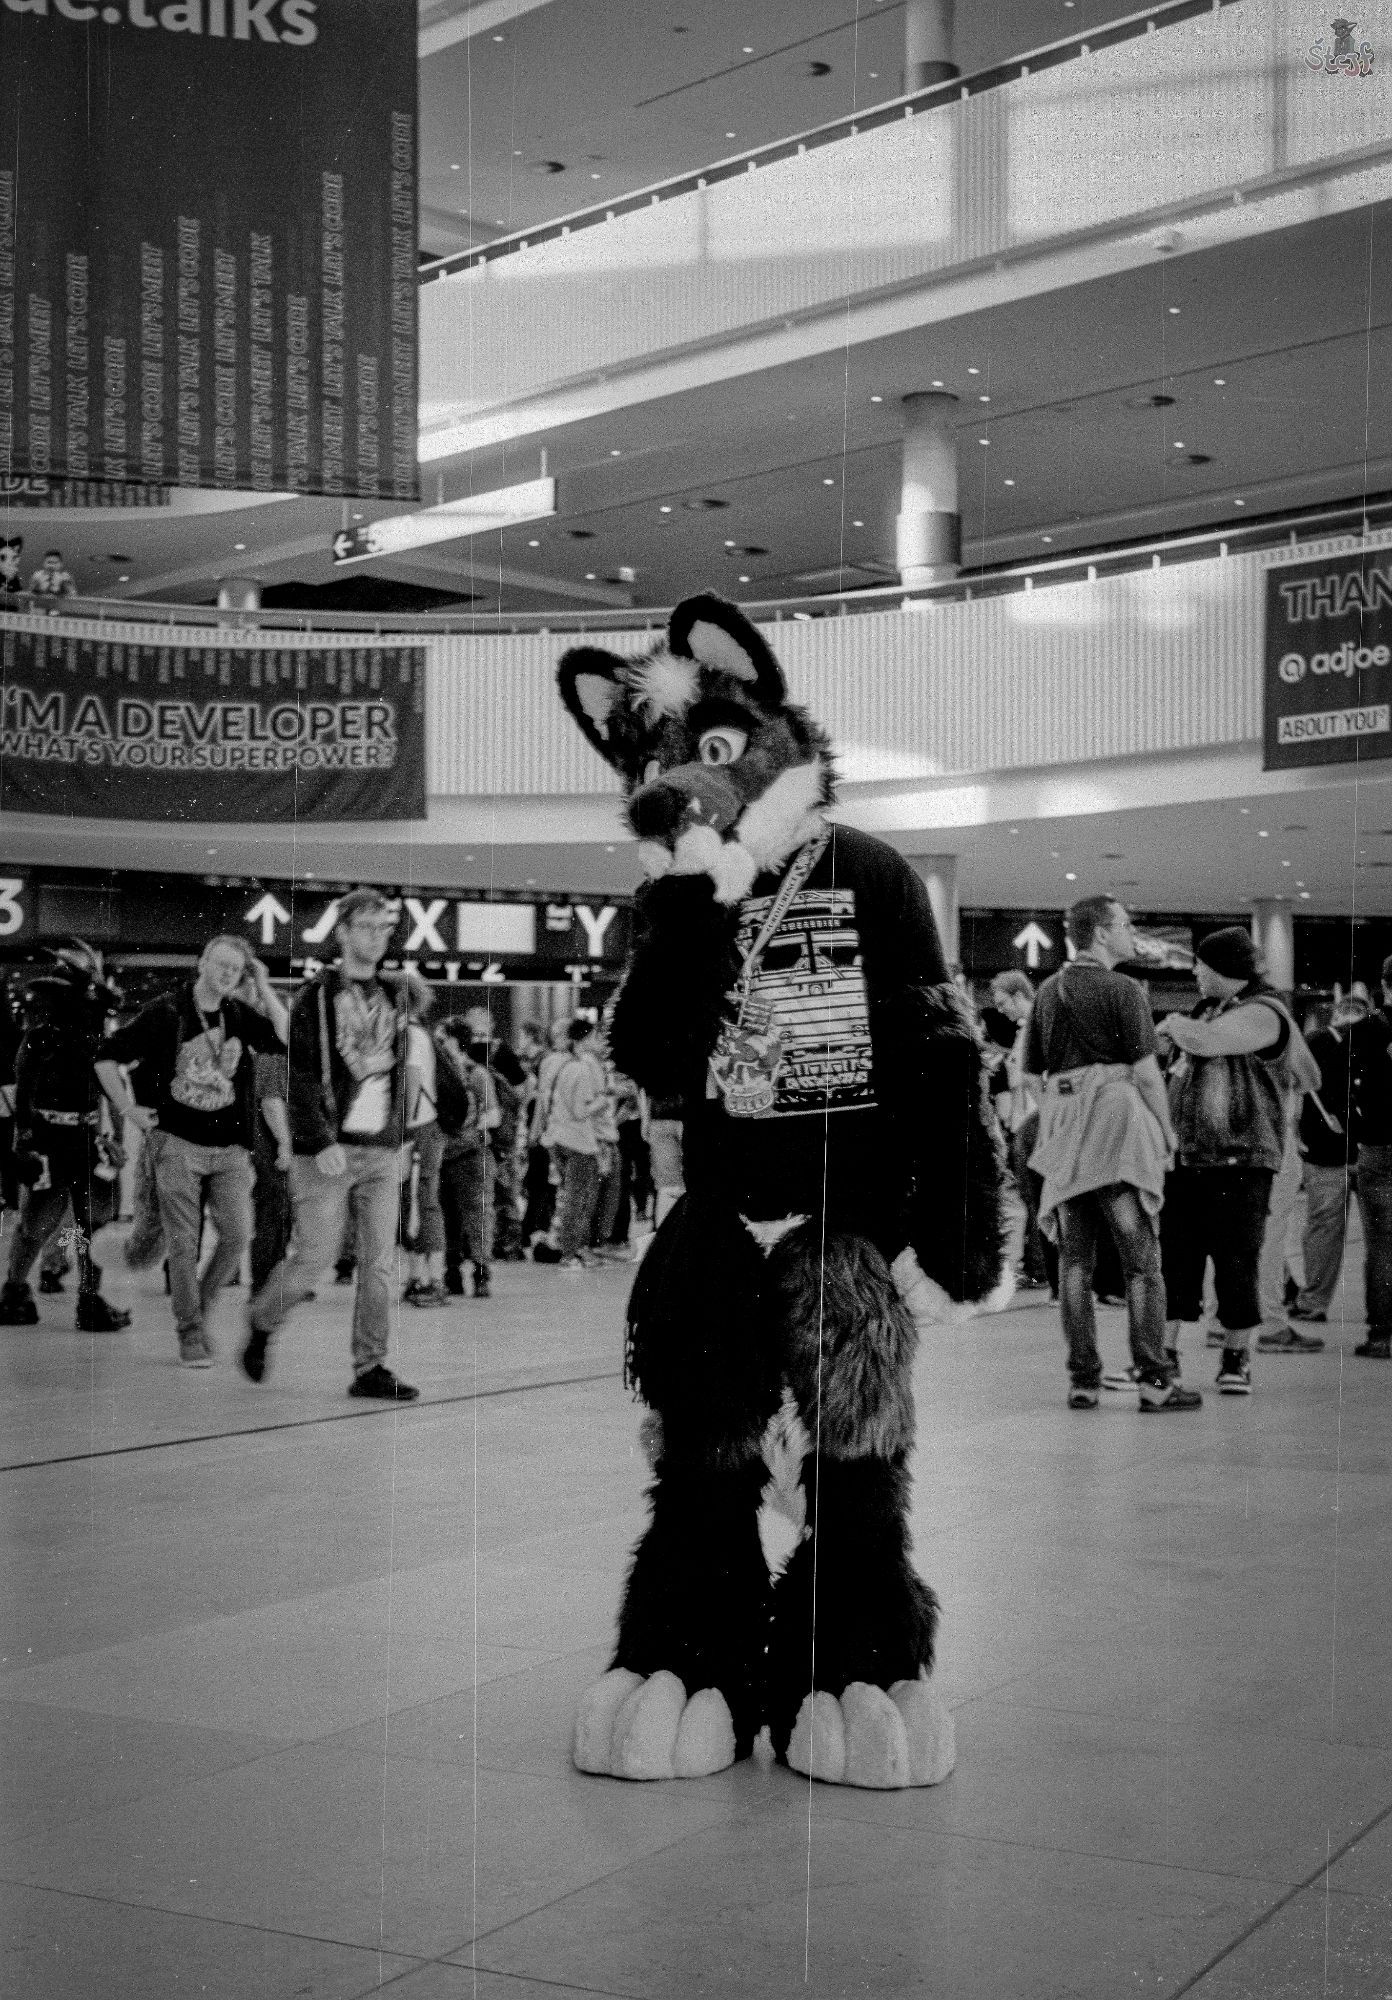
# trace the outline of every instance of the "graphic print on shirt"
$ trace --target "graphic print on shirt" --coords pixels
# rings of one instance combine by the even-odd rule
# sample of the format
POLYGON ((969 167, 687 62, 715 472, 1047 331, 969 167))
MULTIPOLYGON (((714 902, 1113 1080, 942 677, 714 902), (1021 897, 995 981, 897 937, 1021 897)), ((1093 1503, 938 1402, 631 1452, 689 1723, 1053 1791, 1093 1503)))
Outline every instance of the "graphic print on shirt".
POLYGON ((205 1031, 180 1045, 169 1093, 174 1101, 194 1111, 210 1112, 223 1110, 233 1105, 235 1094, 232 1082, 242 1055, 242 1043, 239 1037, 231 1036, 219 1041, 205 1031))
MULTIPOLYGON (((800 889, 761 955, 742 1020, 722 1037, 722 1087, 727 1109, 735 1115, 766 1117, 863 1108, 874 1104, 868 1007, 852 888, 800 889)), ((740 953, 749 952, 770 912, 773 897, 756 897, 741 904, 738 939, 740 953)), ((732 1019, 740 999, 736 991, 728 996, 732 1019)))

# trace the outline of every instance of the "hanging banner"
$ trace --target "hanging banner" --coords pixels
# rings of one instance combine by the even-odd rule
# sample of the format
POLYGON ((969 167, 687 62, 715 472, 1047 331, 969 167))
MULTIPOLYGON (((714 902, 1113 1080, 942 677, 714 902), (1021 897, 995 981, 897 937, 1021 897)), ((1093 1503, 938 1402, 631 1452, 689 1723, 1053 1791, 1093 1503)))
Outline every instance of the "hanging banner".
POLYGON ((144 643, 72 634, 56 624, 51 631, 5 628, 0 643, 0 811, 147 821, 376 821, 425 818, 424 739, 424 648, 404 645, 297 645, 211 634, 206 643, 144 643))
POLYGON ((417 0, 28 0, 0 6, 0 474, 15 477, 417 499, 417 0))
POLYGON ((1274 568, 1267 571, 1264 673, 1264 765, 1267 770, 1392 758, 1392 551, 1378 549, 1274 568))

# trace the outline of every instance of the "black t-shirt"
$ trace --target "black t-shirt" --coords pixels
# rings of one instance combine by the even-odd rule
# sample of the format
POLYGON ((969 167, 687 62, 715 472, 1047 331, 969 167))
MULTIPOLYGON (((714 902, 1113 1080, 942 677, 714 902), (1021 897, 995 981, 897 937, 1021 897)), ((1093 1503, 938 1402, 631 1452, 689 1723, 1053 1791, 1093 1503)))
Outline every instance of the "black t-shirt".
POLYGON ((1322 1074, 1318 1098, 1308 1092, 1303 1100, 1298 1128, 1301 1153, 1311 1165, 1341 1168, 1349 1164, 1356 1147, 1356 1138, 1351 1131, 1354 1121, 1351 1099, 1349 1029, 1333 1027, 1310 1034, 1308 1047, 1322 1074))
MULTIPOLYGON (((896 1081, 877 1065, 871 1034, 878 1004, 911 985, 942 986, 947 974, 925 886, 898 851, 855 829, 836 826, 818 863, 794 897, 759 960, 744 1024, 750 1031, 718 1053, 732 1053, 735 1089, 723 1095, 712 1080, 704 1097, 683 1107, 685 1180, 694 1193, 710 1188, 755 1220, 820 1211, 824 1197, 833 1213, 882 1221, 893 1203, 887 1182, 891 1156, 881 1107, 892 1101, 896 1081), (760 1108, 733 1116, 729 1105, 740 1101, 760 1108)), ((739 950, 746 953, 770 912, 782 874, 759 877, 740 908, 739 950)))
POLYGON ((1094 1064, 1135 1064, 1158 1052, 1158 1042, 1144 990, 1135 980, 1083 956, 1045 981, 1038 991, 1030 1017, 1024 1060, 1025 1071, 1033 1075, 1053 1075, 1094 1064))
POLYGON ((1349 1056, 1351 1072, 1355 1138, 1360 1145, 1392 1146, 1392 1016, 1385 1008, 1352 1025, 1349 1034, 1349 1056))
POLYGON ((195 1002, 193 981, 154 1001, 101 1045, 96 1059, 140 1065, 144 1084, 143 1099, 157 1110, 160 1129, 199 1146, 250 1146, 252 1139, 253 1051, 270 1052, 283 1048, 270 1020, 234 997, 225 1000, 219 1009, 204 1015, 195 1002))

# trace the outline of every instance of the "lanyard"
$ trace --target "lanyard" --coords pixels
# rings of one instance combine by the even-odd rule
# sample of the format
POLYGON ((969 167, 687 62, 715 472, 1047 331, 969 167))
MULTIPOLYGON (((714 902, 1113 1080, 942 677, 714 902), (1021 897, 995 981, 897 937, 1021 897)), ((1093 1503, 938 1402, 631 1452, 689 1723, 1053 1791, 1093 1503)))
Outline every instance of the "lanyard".
POLYGON ((805 882, 827 846, 831 831, 825 827, 801 848, 791 864, 774 898, 767 917, 756 938, 745 956, 739 982, 739 1007, 741 1016, 748 1000, 759 961, 797 893, 805 882))

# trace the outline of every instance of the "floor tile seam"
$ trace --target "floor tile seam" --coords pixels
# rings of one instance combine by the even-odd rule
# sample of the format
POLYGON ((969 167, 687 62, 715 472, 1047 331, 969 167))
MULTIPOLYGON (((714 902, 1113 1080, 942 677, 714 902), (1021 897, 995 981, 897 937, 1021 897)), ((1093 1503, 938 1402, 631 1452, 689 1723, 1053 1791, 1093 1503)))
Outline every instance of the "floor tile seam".
MULTIPOLYGON (((0 1475, 216 1443, 388 1417, 409 1421, 405 1411, 393 1404, 381 1407, 330 1412, 319 1415, 214 1432, 152 1440, 0 1464, 0 1475)), ((473 1390, 447 1396, 424 1398, 412 1408, 415 1413, 600 1382, 620 1380, 620 1370, 608 1369, 589 1374, 473 1390)))
POLYGON ((595 1889, 634 1868, 691 1843, 715 1827, 727 1822, 718 1815, 671 1837, 636 1851, 602 1872, 472 1935, 439 1956, 439 1963, 456 1964, 458 1953, 477 1948, 487 1940, 496 1940, 510 1930, 595 1889))
POLYGON ((187 1922, 252 1933, 259 1936, 278 1937, 350 1951, 415 1961, 401 1976, 429 1968, 438 1961, 427 1954, 400 1947, 387 1947, 378 1942, 367 1943, 269 1924, 256 1923, 243 1917, 227 1917, 211 1912, 192 1911, 165 1903, 47 1884, 0 1873, 0 1883, 7 1887, 35 1890, 43 1894, 146 1914, 153 1912, 187 1922))
POLYGON ((367 2000, 367 1995, 388 1992, 401 1981, 417 1977, 421 1970, 443 1969, 465 1973, 486 1974, 489 1978, 511 1980, 564 1993, 581 1993, 594 1996, 594 2000, 633 2000, 633 1996, 618 1989, 591 1986, 575 1979, 555 1979, 544 1974, 465 1963, 446 1957, 432 1957, 421 1967, 411 1967, 367 1990, 360 1996, 353 1996, 353 2000, 367 2000))
POLYGON ((1288 1888, 1270 1907, 1242 1929, 1239 1934, 1170 1994, 1166 2000, 1182 2000, 1215 1970, 1286 1908, 1325 1878, 1325 1893, 1350 1895, 1358 1892, 1336 1891, 1327 1879, 1335 1865, 1392 1816, 1392 1802, 1388 1803, 1338 1848, 1327 1854, 1323 1862, 1304 1879, 1288 1888))

